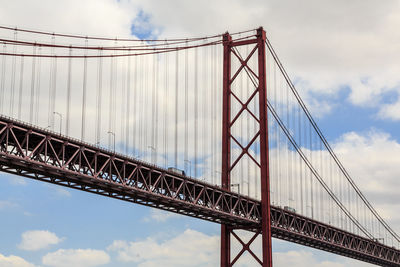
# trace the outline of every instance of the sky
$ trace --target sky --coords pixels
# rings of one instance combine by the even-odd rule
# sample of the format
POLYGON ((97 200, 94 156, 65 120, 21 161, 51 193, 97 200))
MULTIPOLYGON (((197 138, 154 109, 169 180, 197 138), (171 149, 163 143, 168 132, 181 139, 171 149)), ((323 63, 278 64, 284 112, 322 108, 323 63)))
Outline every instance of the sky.
MULTIPOLYGON (((0 0, 0 24, 66 33, 145 38, 165 38, 209 35, 251 29, 263 26, 276 51, 301 95, 308 104, 322 131, 361 190, 396 232, 400 232, 400 197, 397 191, 400 171, 400 78, 397 74, 400 69, 400 32, 400 2, 393 0, 380 1, 376 0, 322 0, 217 1, 95 0, 60 0, 56 1, 0 0)), ((141 267, 160 266, 219 266, 219 225, 86 193, 8 175, 0 174, 0 231, 2 238, 0 244, 0 266, 137 266, 141 267)), ((274 266, 316 266, 320 267, 363 266, 367 264, 274 239, 273 244, 274 266)), ((236 266, 256 266, 248 255, 236 266)))

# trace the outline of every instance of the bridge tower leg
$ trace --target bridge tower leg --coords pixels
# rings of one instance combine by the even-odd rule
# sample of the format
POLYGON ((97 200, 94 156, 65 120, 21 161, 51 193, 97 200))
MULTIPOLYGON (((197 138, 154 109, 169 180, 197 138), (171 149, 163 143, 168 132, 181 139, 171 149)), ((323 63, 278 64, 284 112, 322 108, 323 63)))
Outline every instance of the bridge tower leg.
MULTIPOLYGON (((256 229, 254 236, 247 243, 243 242, 230 226, 221 224, 221 256, 220 261, 221 267, 229 267, 233 266, 244 252, 249 252, 262 267, 272 267, 271 233, 270 212, 270 187, 269 174, 268 151, 268 137, 266 77, 266 34, 263 28, 258 28, 256 38, 234 41, 228 33, 224 34, 223 39, 224 52, 223 73, 223 98, 222 143, 222 187, 227 190, 231 190, 231 172, 233 167, 231 161, 231 146, 232 138, 231 131, 233 124, 238 123, 237 117, 239 117, 243 111, 248 110, 248 106, 253 97, 258 97, 259 123, 258 131, 253 139, 254 141, 259 136, 260 152, 260 161, 258 164, 260 168, 261 186, 262 221, 259 229, 256 229), (238 99, 231 89, 231 84, 241 71, 246 71, 248 75, 251 75, 257 86, 254 93, 247 97, 250 99, 242 100, 242 108, 236 114, 232 114, 231 109, 231 99, 234 97, 238 99), (251 250, 250 245, 260 233, 262 236, 262 259, 259 259, 251 250), (231 260, 231 236, 237 239, 244 248, 231 260), (247 57, 243 58, 239 55, 235 47, 249 45, 254 46, 250 53, 247 57), (232 56, 236 56, 241 64, 232 77, 231 63, 232 56), (258 65, 258 70, 252 70, 248 63, 251 57, 257 57, 258 65)), ((243 149, 241 155, 248 154, 248 148, 251 146, 240 147, 243 149)))

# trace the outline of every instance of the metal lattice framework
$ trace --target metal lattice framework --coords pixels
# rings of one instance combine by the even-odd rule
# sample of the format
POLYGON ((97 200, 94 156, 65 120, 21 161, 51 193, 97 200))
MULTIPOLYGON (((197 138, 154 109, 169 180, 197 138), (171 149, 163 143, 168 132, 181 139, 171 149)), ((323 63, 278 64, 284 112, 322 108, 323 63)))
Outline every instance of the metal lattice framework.
POLYGON ((270 215, 270 185, 269 174, 267 108, 265 46, 266 34, 262 27, 257 32, 256 38, 242 41, 233 41, 228 32, 224 36, 223 96, 223 116, 222 139, 222 164, 221 173, 222 187, 227 190, 230 190, 231 184, 231 175, 234 168, 242 160, 245 154, 258 166, 261 182, 261 211, 262 217, 258 232, 261 236, 262 244, 262 261, 250 250, 250 244, 246 244, 226 225, 221 225, 221 267, 232 267, 242 254, 244 249, 231 261, 231 235, 233 235, 256 260, 261 266, 266 267, 272 266, 272 249, 270 215), (248 112, 257 123, 257 131, 252 137, 247 145, 243 146, 232 133, 232 129, 238 122, 238 118, 243 116, 244 112, 248 112), (246 72, 254 83, 255 88, 253 93, 246 99, 241 99, 232 91, 232 84, 241 72, 246 72), (254 47, 245 59, 235 50, 236 46, 253 45, 254 47), (249 152, 249 148, 259 139, 260 155, 260 160, 255 159, 249 152), (248 104, 258 97, 259 109, 258 116, 248 108, 248 104), (231 148, 235 145, 240 146, 240 155, 231 163, 231 148), (258 71, 249 67, 248 62, 253 56, 257 57, 258 71), (232 58, 233 56, 239 60, 241 66, 232 74, 232 58), (232 99, 240 102, 241 108, 235 113, 231 110, 232 106, 232 99))
POLYGON ((55 136, 48 132, 33 130, 30 126, 18 124, 3 119, 0 123, 0 133, 2 170, 31 178, 42 180, 133 202, 163 209, 219 223, 227 223, 231 225, 244 225, 248 227, 253 227, 257 225, 261 216, 259 202, 234 193, 227 193, 219 188, 194 179, 188 178, 142 162, 87 144, 61 136, 55 136))
MULTIPOLYGON (((80 141, 4 117, 0 117, 0 170, 9 173, 119 199, 174 212, 226 225, 235 237, 234 229, 246 229, 255 232, 255 236, 247 243, 239 242, 244 246, 239 256, 245 252, 260 232, 261 227, 261 202, 218 187, 153 166, 132 158, 127 157, 80 141)), ((382 244, 373 240, 367 239, 277 207, 271 206, 271 226, 272 236, 278 238, 364 261, 385 266, 400 266, 400 251, 382 244)))

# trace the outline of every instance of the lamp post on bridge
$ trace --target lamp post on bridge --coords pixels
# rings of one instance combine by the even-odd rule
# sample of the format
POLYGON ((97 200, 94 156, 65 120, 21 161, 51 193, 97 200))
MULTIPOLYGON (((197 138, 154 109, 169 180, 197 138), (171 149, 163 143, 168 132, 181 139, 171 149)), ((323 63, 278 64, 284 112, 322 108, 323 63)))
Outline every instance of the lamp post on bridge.
POLYGON ((115 133, 111 131, 108 131, 107 133, 112 135, 113 137, 113 150, 115 154, 115 133))
POLYGON ((58 115, 60 118, 60 132, 59 130, 61 136, 62 131, 62 114, 58 112, 54 111, 53 113, 54 115, 58 115))
POLYGON ((191 178, 191 161, 187 159, 185 159, 184 162, 189 164, 189 175, 191 178))
POLYGON ((151 149, 151 160, 153 164, 156 164, 156 159, 155 161, 156 157, 156 148, 152 146, 149 146, 147 147, 151 149))
POLYGON ((238 194, 240 194, 240 183, 234 183, 236 184, 231 184, 231 187, 238 187, 238 194))
MULTIPOLYGON (((219 174, 220 178, 222 174, 221 171, 216 171, 218 170, 215 171, 216 176, 217 178, 219 174)), ((214 180, 216 186, 217 185, 219 184, 215 181, 214 180)))

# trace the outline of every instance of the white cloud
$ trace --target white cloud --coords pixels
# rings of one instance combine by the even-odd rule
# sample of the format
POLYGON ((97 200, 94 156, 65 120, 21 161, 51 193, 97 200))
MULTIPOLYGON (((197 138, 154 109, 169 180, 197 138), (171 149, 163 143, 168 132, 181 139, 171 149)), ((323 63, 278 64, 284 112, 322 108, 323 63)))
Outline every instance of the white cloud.
POLYGON ((120 2, 111 0, 91 0, 81 1, 77 0, 59 1, 55 2, 50 0, 43 0, 39 6, 30 1, 17 0, 15 1, 9 1, 6 8, 2 8, 0 11, 3 23, 14 26, 54 31, 60 31, 68 33, 75 33, 96 34, 103 36, 130 36, 130 24, 134 14, 130 14, 131 10, 124 8, 120 2), (23 15, 19 10, 23 9, 32 11, 29 16, 23 15), (107 16, 107 20, 103 19, 107 16))
POLYGON ((10 201, 6 201, 2 200, 0 202, 0 210, 8 209, 9 208, 13 208, 18 206, 17 204, 10 201))
POLYGON ((0 266, 3 267, 35 267, 35 265, 28 262, 22 258, 18 256, 13 255, 7 256, 0 254, 0 266))
POLYGON ((173 218, 179 217, 180 215, 174 213, 161 210, 157 209, 151 209, 150 212, 149 216, 144 218, 144 221, 148 222, 152 221, 161 222, 165 222, 170 219, 173 218))
POLYGON ((108 254, 103 250, 83 249, 60 249, 54 252, 46 254, 42 259, 42 263, 49 266, 56 267, 68 267, 72 266, 77 267, 87 267, 98 266, 106 264, 110 262, 110 258, 108 254))
POLYGON ((381 118, 386 119, 390 119, 396 121, 400 120, 400 100, 397 101, 397 102, 390 104, 386 104, 382 106, 378 115, 381 118))
POLYGON ((16 176, 12 175, 8 175, 10 183, 14 185, 18 185, 25 186, 27 183, 26 178, 16 176))
POLYGON ((67 190, 63 188, 57 187, 55 189, 57 193, 59 196, 70 197, 71 195, 71 193, 67 190))
MULTIPOLYGON (((292 78, 298 77, 302 82, 296 84, 304 97, 312 98, 312 93, 316 92, 330 98, 345 86, 350 86, 349 101, 355 105, 379 107, 382 94, 392 90, 398 95, 400 91, 400 79, 397 74, 400 70, 400 49, 398 45, 400 38, 397 30, 400 25, 399 13, 400 5, 398 1, 390 0, 377 6, 374 0, 348 2, 343 0, 337 1, 325 1, 311 0, 298 2, 294 0, 282 1, 210 1, 192 2, 170 1, 163 3, 155 0, 135 1, 136 5, 152 15, 151 21, 164 29, 163 36, 180 36, 209 34, 211 29, 217 33, 228 30, 232 32, 264 25, 269 37, 292 78), (226 6, 230 6, 230 12, 224 12, 226 6), (178 5, 181 12, 173 12, 178 5)), ((312 107, 314 101, 308 101, 312 107)))
POLYGON ((8 180, 10 184, 15 185, 19 185, 23 186, 27 184, 27 178, 22 177, 5 173, 0 173, 0 178, 4 178, 3 177, 8 180))
POLYGON ((295 250, 297 251, 278 252, 274 253, 273 256, 274 265, 279 266, 285 266, 308 267, 310 266, 315 267, 344 267, 348 266, 357 267, 373 266, 373 265, 359 261, 351 260, 343 258, 340 260, 335 262, 331 261, 318 260, 313 253, 309 251, 301 250, 295 250))
POLYGON ((108 250, 117 252, 118 258, 119 261, 137 263, 139 267, 162 266, 166 267, 171 266, 214 266, 217 261, 219 247, 218 236, 211 236, 189 229, 184 232, 171 239, 160 242, 150 237, 142 241, 130 242, 118 240, 119 241, 114 241, 112 245, 108 247, 108 250))
MULTIPOLYGON (((187 229, 182 233, 168 240, 158 241, 153 238, 148 238, 142 241, 130 242, 119 240, 114 242, 107 249, 116 253, 119 261, 127 263, 130 262, 135 264, 139 267, 152 267, 161 266, 165 267, 196 266, 217 266, 219 263, 219 253, 220 237, 215 235, 207 235, 194 230, 187 229)), ((337 256, 334 261, 323 261, 308 249, 300 249, 297 251, 273 252, 274 265, 279 266, 318 267, 370 266, 367 264, 337 256)), ((240 267, 253 266, 258 266, 250 254, 245 253, 235 265, 240 267)), ((252 245, 253 252, 259 255, 261 250, 260 241, 258 237, 252 245)), ((242 248, 237 241, 232 237, 232 244, 233 256, 242 248)), ((248 240, 252 237, 252 233, 240 231, 237 233, 244 241, 248 240)), ((274 240, 277 242, 285 243, 287 242, 274 240)))
POLYGON ((344 135, 333 145, 334 149, 341 160, 345 165, 350 174, 367 198, 378 211, 398 233, 400 230, 399 226, 400 218, 398 211, 400 200, 397 188, 399 188, 400 184, 398 177, 400 177, 400 143, 394 139, 387 133, 381 131, 373 130, 363 134, 351 132, 344 135))
POLYGON ((62 240, 62 238, 56 237, 58 236, 54 233, 48 231, 40 230, 35 230, 31 231, 27 231, 25 232, 21 235, 22 239, 21 243, 18 246, 20 249, 30 251, 35 251, 47 248, 52 245, 59 244, 62 240))

